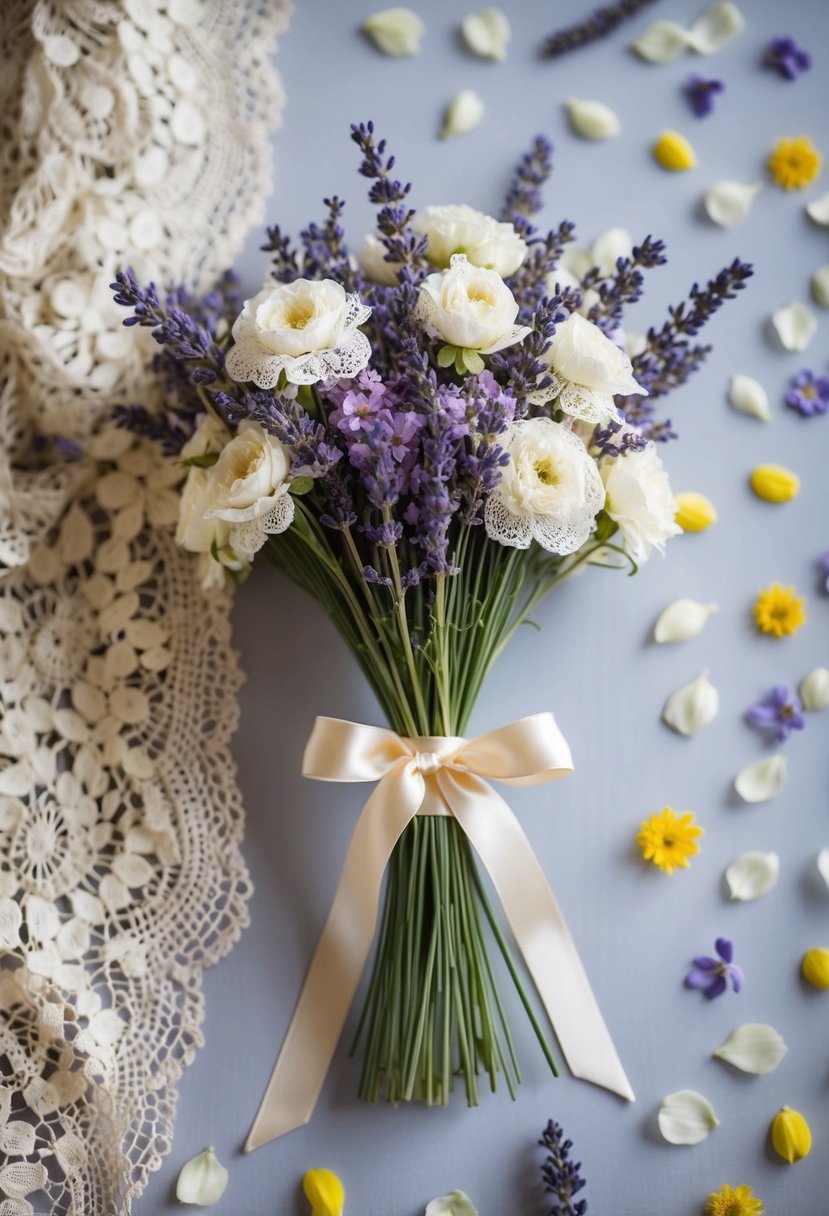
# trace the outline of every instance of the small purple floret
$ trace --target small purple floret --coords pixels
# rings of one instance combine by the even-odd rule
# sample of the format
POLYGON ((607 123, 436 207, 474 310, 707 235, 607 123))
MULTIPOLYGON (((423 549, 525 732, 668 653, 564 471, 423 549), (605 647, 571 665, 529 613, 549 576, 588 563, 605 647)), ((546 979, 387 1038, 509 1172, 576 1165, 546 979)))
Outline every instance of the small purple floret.
POLYGON ((694 115, 701 118, 710 114, 715 109, 715 97, 726 89, 723 81, 713 78, 706 78, 694 73, 689 78, 685 88, 685 92, 694 115))
POLYGON ((765 697, 750 707, 746 713, 746 721, 760 729, 772 731, 777 742, 785 742, 792 730, 802 730, 805 726, 805 721, 800 700, 796 692, 788 685, 781 684, 775 686, 765 697))
POLYGON ((794 81, 804 72, 809 70, 813 64, 810 53, 797 45, 791 37, 777 37, 772 40, 766 51, 764 63, 778 71, 784 78, 790 81, 794 81))
POLYGON ((715 943, 715 949, 718 957, 702 956, 694 959, 693 964, 684 981, 686 987, 702 992, 707 999, 712 1000, 726 992, 729 980, 735 993, 739 993, 743 986, 744 978, 742 969, 733 962, 733 944, 729 939, 718 938, 715 943))
POLYGON ((816 374, 808 369, 804 369, 793 378, 785 399, 787 405, 805 417, 811 417, 829 412, 829 377, 816 374))

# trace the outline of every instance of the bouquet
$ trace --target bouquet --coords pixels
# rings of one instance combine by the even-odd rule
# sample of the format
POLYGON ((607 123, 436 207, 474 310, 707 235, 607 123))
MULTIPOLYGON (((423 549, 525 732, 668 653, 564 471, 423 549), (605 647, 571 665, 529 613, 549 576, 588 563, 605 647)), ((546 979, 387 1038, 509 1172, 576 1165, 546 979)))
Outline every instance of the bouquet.
POLYGON ((624 333, 622 312, 641 295, 645 272, 665 262, 664 245, 650 236, 603 268, 567 256, 573 224, 543 234, 532 222, 551 163, 551 145, 539 137, 517 168, 500 222, 463 205, 414 208, 370 122, 351 129, 378 218, 357 260, 346 250, 340 198, 325 199, 327 218, 304 229, 297 249, 277 226, 268 232, 269 276, 262 290, 242 304, 229 277, 200 300, 179 287, 163 297, 128 271, 118 274, 116 298, 157 340, 162 407, 121 407, 119 422, 162 443, 183 468, 177 542, 199 556, 205 589, 245 578, 254 562, 266 558, 320 602, 354 654, 378 699, 388 730, 319 718, 306 753, 304 773, 322 779, 379 781, 354 834, 339 889, 248 1148, 308 1120, 372 943, 384 870, 387 877, 373 968, 355 1039, 362 1049, 361 1097, 444 1104, 459 1075, 470 1104, 477 1102, 481 1074, 516 1091, 519 1067, 486 942, 495 939, 553 1072, 555 1061, 476 862, 483 859, 573 1072, 633 1097, 554 899, 518 823, 488 780, 529 784, 570 772, 570 754, 550 715, 538 715, 468 743, 463 736, 489 669, 545 595, 585 565, 635 570, 678 531, 675 503, 658 447, 674 434, 654 404, 689 377, 710 349, 696 341, 701 326, 743 285, 752 268, 737 260, 639 340, 624 333))

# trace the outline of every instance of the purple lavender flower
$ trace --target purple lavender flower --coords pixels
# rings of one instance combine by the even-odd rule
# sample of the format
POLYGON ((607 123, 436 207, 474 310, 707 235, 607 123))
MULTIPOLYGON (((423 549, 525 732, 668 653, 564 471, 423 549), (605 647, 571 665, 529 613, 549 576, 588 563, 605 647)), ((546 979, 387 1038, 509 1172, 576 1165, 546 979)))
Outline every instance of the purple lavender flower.
POLYGON ((805 726, 801 703, 797 694, 790 686, 782 684, 775 686, 768 695, 750 707, 746 713, 747 722, 760 729, 773 731, 777 742, 784 742, 792 730, 802 730, 805 726))
POLYGON ((816 375, 811 370, 803 369, 792 379, 790 388, 785 397, 786 404, 797 411, 806 418, 829 412, 829 377, 816 375))
POLYGON ((587 1185, 580 1173, 581 1163, 570 1161, 571 1139, 565 1139, 562 1127, 550 1119, 538 1144, 547 1151, 547 1158, 541 1169, 545 1190, 553 1196, 553 1206, 550 1210, 550 1216, 586 1216, 588 1209, 587 1200, 574 1200, 575 1195, 587 1185))
POLYGON ((767 48, 764 59, 766 65, 775 69, 787 80, 794 81, 804 72, 809 70, 813 64, 809 52, 797 46, 793 39, 787 36, 774 38, 767 48))
POLYGON ((692 74, 686 83, 685 92, 692 110, 697 117, 701 118, 710 114, 715 108, 715 97, 724 91, 725 85, 723 81, 713 78, 706 78, 696 74, 692 74))
POLYGON ((717 958, 702 956, 694 959, 692 968, 687 974, 684 982, 686 987, 703 992, 707 999, 711 1000, 725 993, 729 979, 734 992, 739 994, 743 985, 743 972, 733 961, 733 944, 729 939, 718 938, 715 943, 717 958))

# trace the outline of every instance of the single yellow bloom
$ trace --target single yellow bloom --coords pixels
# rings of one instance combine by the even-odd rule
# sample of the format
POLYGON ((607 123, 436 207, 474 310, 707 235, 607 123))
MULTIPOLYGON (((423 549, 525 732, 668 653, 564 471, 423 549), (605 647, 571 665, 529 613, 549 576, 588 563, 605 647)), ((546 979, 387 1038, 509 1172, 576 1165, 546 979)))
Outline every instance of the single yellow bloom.
POLYGON ((794 1164, 808 1155, 811 1149, 812 1139, 809 1126, 802 1114, 788 1107, 783 1107, 774 1118, 771 1127, 771 1138, 773 1146, 778 1155, 790 1164, 794 1164))
POLYGON ((650 861, 664 873, 671 874, 678 868, 687 868, 691 857, 699 852, 699 846, 696 842, 705 830, 696 824, 693 812, 684 812, 678 816, 667 806, 659 813, 642 822, 636 840, 646 861, 650 861))
POLYGON ((698 532, 703 531, 718 520, 718 514, 712 502, 703 494, 692 491, 676 494, 677 510, 674 521, 685 532, 698 532))
POLYGON ((754 1196, 752 1188, 745 1184, 742 1184, 735 1189, 727 1185, 722 1186, 719 1191, 709 1194, 705 1209, 706 1216, 762 1216, 765 1209, 762 1200, 754 1196))
POLYGON ((756 625, 761 632, 770 634, 778 638, 795 633, 806 622, 805 599, 797 597, 794 588, 790 586, 784 587, 776 582, 760 592, 754 606, 754 617, 756 625))
POLYGON ((822 157, 806 135, 795 139, 780 139, 768 159, 767 166, 775 183, 787 190, 801 189, 809 185, 818 175, 822 166, 822 157))
POLYGON ((750 482, 752 489, 757 496, 765 501, 772 503, 784 503, 794 498, 800 492, 800 479, 794 472, 782 466, 774 464, 767 464, 756 467, 751 475, 750 482))
POLYGON ((697 162, 693 147, 687 139, 677 131, 671 130, 665 130, 659 137, 653 148, 653 155, 657 162, 664 168, 670 171, 682 171, 694 168, 697 162))
POLYGON ((822 989, 829 989, 829 950, 822 948, 813 948, 806 952, 802 960, 801 969, 804 979, 817 988, 822 989))
POLYGON ((345 1200, 345 1191, 341 1180, 332 1171, 325 1169, 311 1169, 306 1172, 303 1178, 303 1189, 306 1197, 311 1204, 312 1216, 343 1216, 345 1200))

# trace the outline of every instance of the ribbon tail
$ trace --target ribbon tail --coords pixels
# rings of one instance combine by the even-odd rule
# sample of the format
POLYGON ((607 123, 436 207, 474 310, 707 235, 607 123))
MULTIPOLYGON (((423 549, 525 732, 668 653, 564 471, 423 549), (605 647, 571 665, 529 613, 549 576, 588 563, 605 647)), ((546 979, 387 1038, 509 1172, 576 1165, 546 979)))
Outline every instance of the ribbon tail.
POLYGON ((418 810, 423 794, 423 778, 408 775, 402 765, 389 773, 365 803, 347 852, 340 881, 269 1083, 243 1149, 246 1153, 307 1123, 311 1118, 367 960, 375 933, 383 874, 399 836, 418 810))
POLYGON ((633 1101, 635 1097, 603 1018, 564 917, 522 827, 505 801, 486 781, 470 773, 454 770, 450 776, 444 771, 438 774, 438 781, 450 808, 480 857, 493 882, 508 921, 556 1033, 562 1051, 573 1074, 633 1101))

